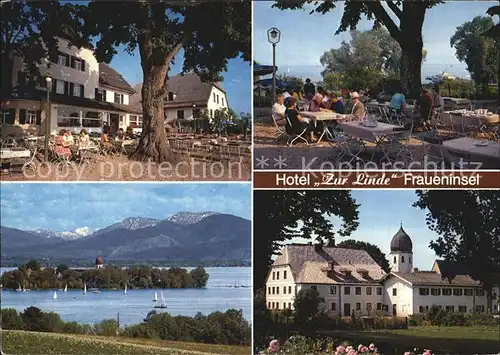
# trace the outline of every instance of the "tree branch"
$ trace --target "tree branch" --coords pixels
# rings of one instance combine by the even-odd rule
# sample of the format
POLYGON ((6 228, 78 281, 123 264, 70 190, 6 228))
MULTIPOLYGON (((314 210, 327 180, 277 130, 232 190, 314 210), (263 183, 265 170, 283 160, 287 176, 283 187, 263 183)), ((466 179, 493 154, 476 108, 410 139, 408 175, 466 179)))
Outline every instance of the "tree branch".
POLYGON ((372 12, 381 23, 385 26, 393 38, 400 43, 402 41, 400 28, 396 25, 392 19, 383 7, 380 2, 374 2, 367 2, 366 5, 372 12))
POLYGON ((402 10, 392 1, 386 1, 386 3, 388 6, 394 13, 398 18, 400 21, 402 18, 402 14, 403 16, 402 10))
POLYGON ((164 75, 164 80, 163 78, 164 83, 163 88, 160 90, 159 95, 164 98, 167 94, 167 87, 168 73, 171 61, 173 60, 178 53, 189 40, 191 38, 192 34, 193 33, 189 32, 184 35, 184 36, 180 42, 176 45, 174 47, 166 57, 164 64, 165 62, 164 74, 162 71, 162 75, 164 75))

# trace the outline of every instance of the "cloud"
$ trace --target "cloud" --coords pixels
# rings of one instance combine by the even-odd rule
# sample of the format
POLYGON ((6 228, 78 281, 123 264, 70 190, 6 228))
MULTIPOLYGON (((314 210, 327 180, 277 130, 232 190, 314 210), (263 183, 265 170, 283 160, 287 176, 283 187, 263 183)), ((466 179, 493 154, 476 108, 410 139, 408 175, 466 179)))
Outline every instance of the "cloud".
POLYGON ((251 215, 250 207, 251 189, 250 184, 149 184, 145 183, 137 184, 60 184, 4 184, 2 186, 1 215, 2 225, 17 228, 30 230, 39 228, 63 231, 85 226, 93 228, 101 228, 133 216, 157 218, 162 219, 180 211, 200 212, 209 211, 232 214, 249 219, 251 215))

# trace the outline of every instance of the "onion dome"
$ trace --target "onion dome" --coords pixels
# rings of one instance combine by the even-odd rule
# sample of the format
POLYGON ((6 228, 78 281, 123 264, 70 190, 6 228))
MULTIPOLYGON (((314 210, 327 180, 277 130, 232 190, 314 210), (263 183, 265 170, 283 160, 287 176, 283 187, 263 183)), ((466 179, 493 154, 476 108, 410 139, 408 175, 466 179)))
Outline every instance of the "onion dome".
POLYGON ((99 255, 96 259, 95 261, 95 265, 103 265, 103 260, 102 256, 99 255))
POLYGON ((397 233, 394 235, 391 241, 390 246, 391 252, 399 252, 412 253, 412 249, 413 247, 411 239, 401 226, 397 233))

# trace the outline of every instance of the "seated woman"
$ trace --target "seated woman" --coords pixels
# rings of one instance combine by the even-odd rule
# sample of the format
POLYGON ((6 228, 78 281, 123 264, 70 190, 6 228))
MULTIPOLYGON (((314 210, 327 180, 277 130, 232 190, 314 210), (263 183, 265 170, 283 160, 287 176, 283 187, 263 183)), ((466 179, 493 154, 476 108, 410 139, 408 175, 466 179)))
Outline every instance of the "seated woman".
POLYGON ((312 101, 310 102, 308 111, 311 112, 327 111, 329 110, 325 108, 323 97, 321 94, 317 93, 318 94, 315 94, 312 101))
POLYGON ((345 108, 341 98, 337 97, 337 95, 336 94, 332 92, 330 95, 330 106, 329 108, 333 111, 340 114, 344 114, 345 112, 345 108))
POLYGON ((292 96, 293 97, 297 100, 303 100, 304 98, 302 94, 300 86, 296 86, 294 90, 292 96))
POLYGON ((66 130, 63 139, 69 146, 74 145, 74 138, 70 130, 66 130))
POLYGON ((102 149, 107 152, 114 152, 114 146, 111 142, 109 138, 109 127, 105 127, 103 130, 103 135, 102 133, 100 144, 102 149))
POLYGON ((123 128, 120 128, 117 133, 116 139, 120 140, 124 140, 125 138, 125 134, 123 128))
POLYGON ((59 131, 59 136, 57 137, 56 144, 55 152, 58 156, 63 157, 69 160, 72 154, 70 149, 70 145, 68 141, 64 138, 67 136, 67 131, 63 129, 59 131))
POLYGON ((314 133, 314 125, 310 122, 308 118, 302 117, 297 109, 297 100, 293 96, 284 101, 286 108, 285 115, 287 119, 285 128, 288 134, 294 134, 299 135, 307 128, 306 134, 308 134, 309 142, 315 142, 316 140, 314 133))
POLYGON ((80 133, 79 142, 80 145, 82 146, 86 146, 90 145, 90 137, 85 129, 82 129, 80 133))

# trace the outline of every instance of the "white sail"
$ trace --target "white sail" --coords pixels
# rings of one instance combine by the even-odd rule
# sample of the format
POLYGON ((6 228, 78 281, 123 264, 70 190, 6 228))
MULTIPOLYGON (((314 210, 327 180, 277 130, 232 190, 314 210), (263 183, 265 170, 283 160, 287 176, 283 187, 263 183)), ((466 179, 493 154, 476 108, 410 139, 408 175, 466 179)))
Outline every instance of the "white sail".
POLYGON ((54 291, 53 296, 52 298, 55 299, 57 299, 57 295, 56 291, 54 291))
POLYGON ((125 285, 124 294, 125 296, 127 292, 127 285, 125 285))
POLYGON ((162 290, 161 292, 162 306, 166 306, 165 298, 164 298, 162 290))
POLYGON ((86 285, 86 283, 84 283, 84 289, 83 294, 86 294, 87 290, 86 285))
POLYGON ((154 297, 153 301, 156 302, 157 302, 158 298, 158 296, 157 292, 154 293, 154 297))
POLYGON ((64 290, 64 292, 67 292, 67 285, 66 283, 64 290))
POLYGON ((20 284, 18 284, 18 289, 16 291, 18 292, 22 292, 23 290, 20 284))

